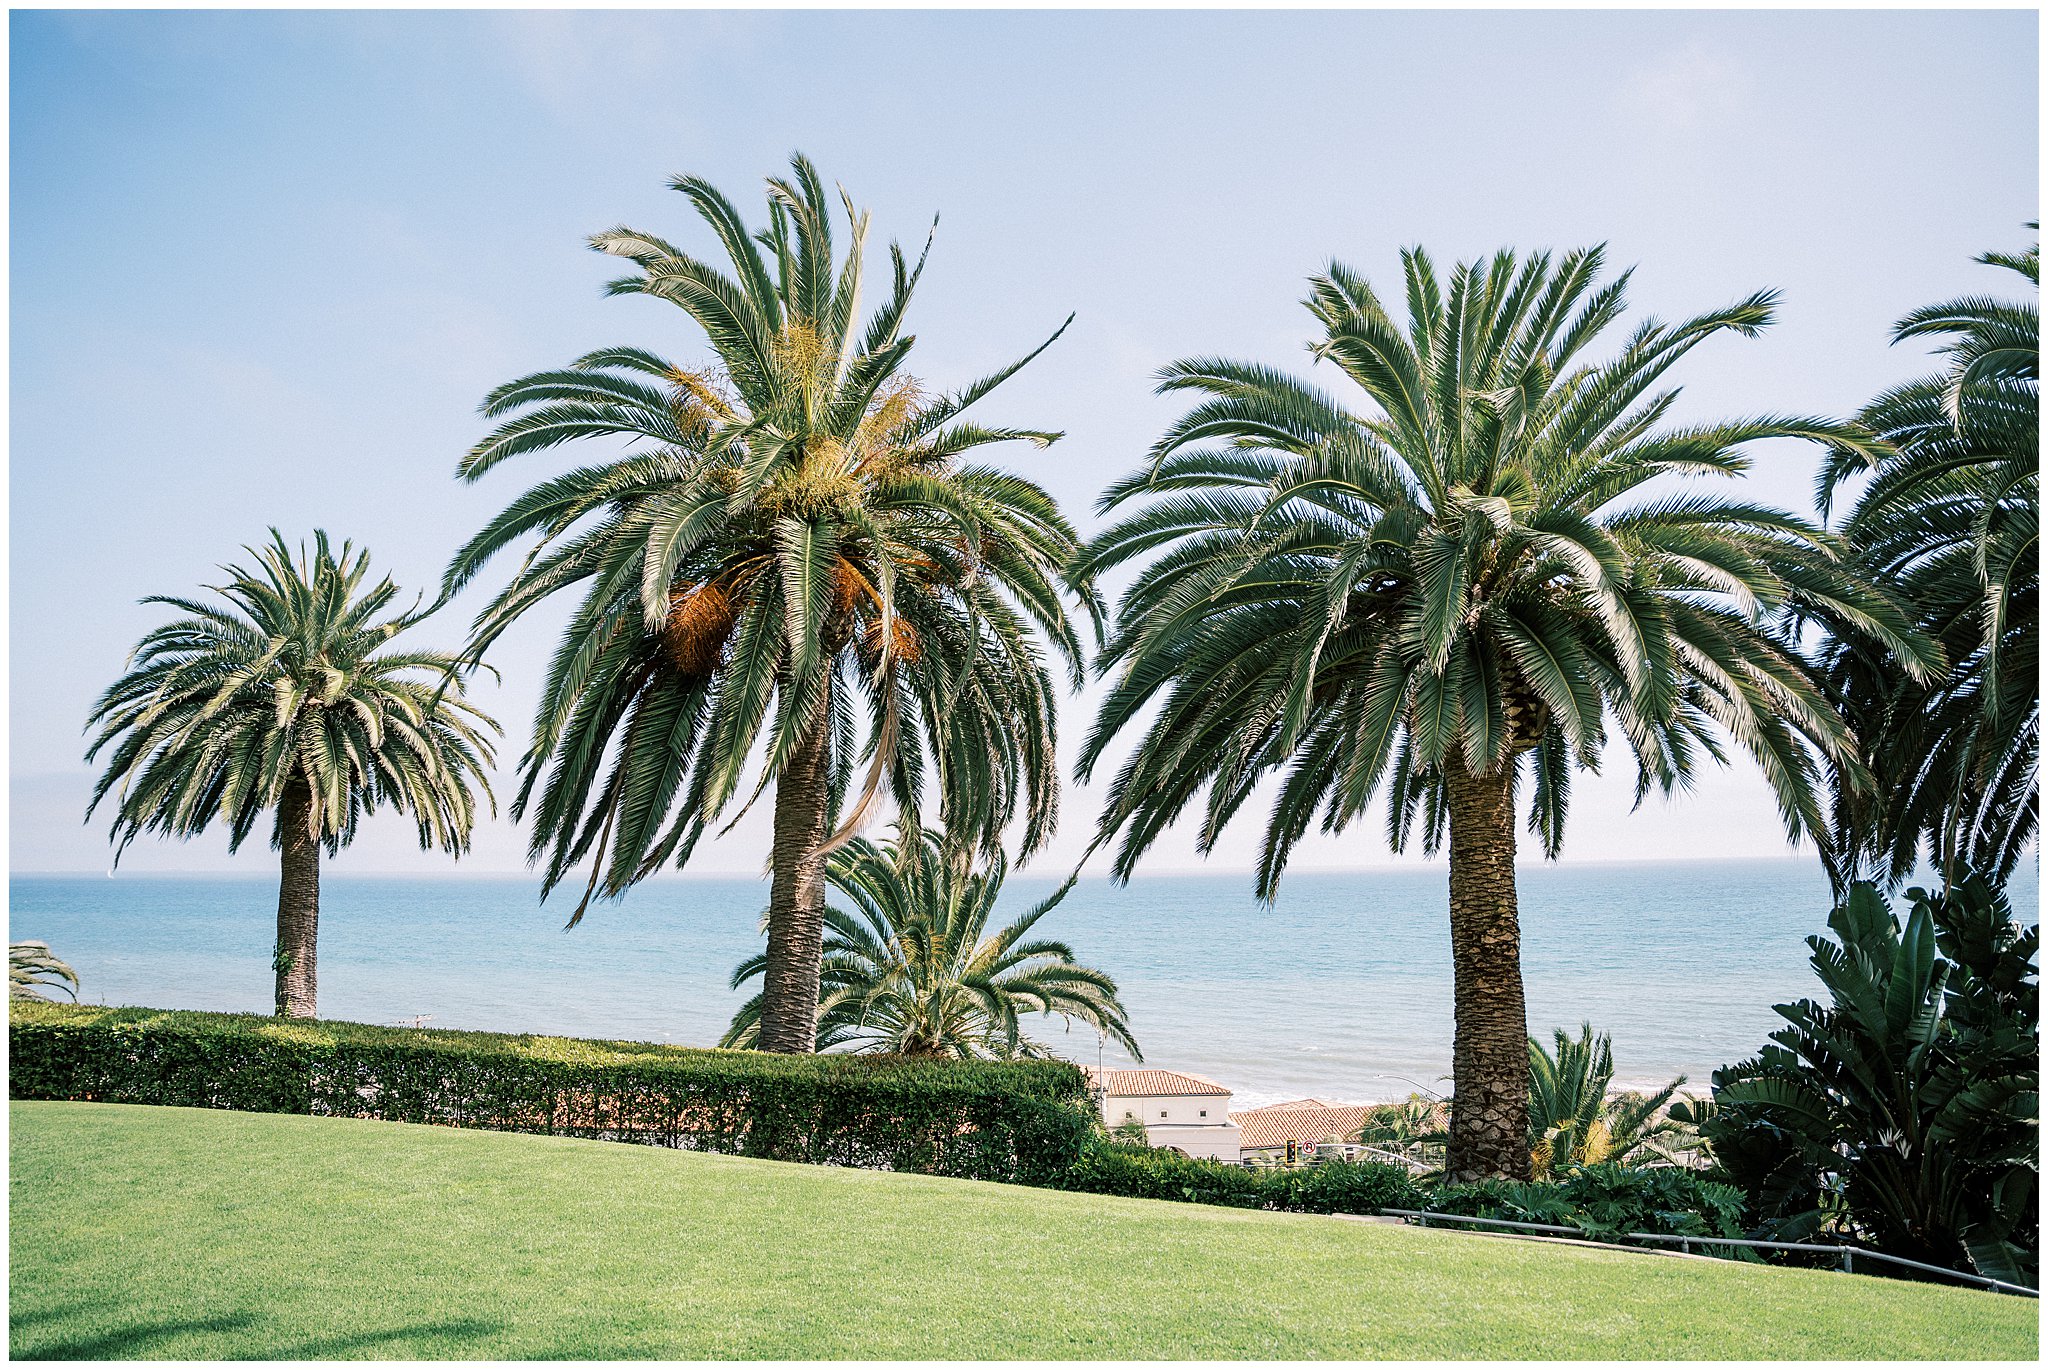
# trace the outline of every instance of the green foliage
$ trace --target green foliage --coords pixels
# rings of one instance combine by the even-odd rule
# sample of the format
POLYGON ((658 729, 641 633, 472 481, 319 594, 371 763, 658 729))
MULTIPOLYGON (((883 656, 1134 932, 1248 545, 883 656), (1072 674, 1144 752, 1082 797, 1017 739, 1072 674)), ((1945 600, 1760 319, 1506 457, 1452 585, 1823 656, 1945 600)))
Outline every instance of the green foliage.
POLYGON ((1826 823, 1812 753, 1855 765, 1847 733, 1771 619, 1786 607, 1826 609, 1894 651, 1905 673, 1929 673, 1940 659, 1889 600, 1843 568, 1839 541, 1801 518, 1737 499, 1678 491, 1674 480, 1740 477, 1752 442, 1787 436, 1867 457, 1867 434, 1823 419, 1775 416, 1676 426, 1662 423, 1679 395, 1663 379, 1693 348, 1718 335, 1752 336, 1773 319, 1771 291, 1677 324, 1646 322, 1609 358, 1592 359, 1589 349, 1625 312, 1624 277, 1601 286, 1598 249, 1459 265, 1445 287, 1422 250, 1404 252, 1407 321, 1397 320, 1365 281, 1339 264, 1312 280, 1308 304, 1320 330, 1312 351, 1357 383, 1363 404, 1331 395, 1264 365, 1197 357, 1165 368, 1160 388, 1196 401, 1153 447, 1151 464, 1109 488, 1100 506, 1123 515, 1092 542, 1076 568, 1086 578, 1142 562, 1098 665, 1113 681, 1078 763, 1085 780, 1127 728, 1143 734, 1112 782, 1096 845, 1121 837, 1114 870, 1127 877, 1146 848, 1204 792, 1196 838, 1204 850, 1267 777, 1284 776, 1266 824, 1257 888, 1270 899, 1289 853, 1314 822, 1340 832, 1385 792, 1393 845, 1405 846, 1419 816, 1425 849, 1444 837, 1447 766, 1477 775, 1524 770, 1533 786, 1528 822, 1549 854, 1559 849, 1573 771, 1598 766, 1613 723, 1636 764, 1638 791, 1674 791, 1729 738, 1758 760, 1794 837, 1826 823))
POLYGON ((1251 1208, 1264 1207, 1265 1188, 1261 1173, 1211 1160, 1196 1160, 1165 1149, 1091 1137, 1070 1167, 1053 1182, 1053 1187, 1090 1193, 1251 1208))
POLYGON ((1144 1147, 1150 1147, 1149 1133, 1143 1121, 1134 1117, 1127 1117, 1107 1130, 1108 1136, 1118 1142, 1144 1147))
POLYGON ((1588 1022, 1576 1040, 1560 1029, 1554 1031, 1554 1051, 1545 1049, 1538 1039, 1530 1037, 1530 1141, 1535 1179, 1545 1179, 1551 1171, 1610 1162, 1616 1165, 1672 1163, 1675 1147, 1688 1139, 1692 1130, 1662 1112, 1685 1082, 1684 1075, 1649 1096, 1630 1092, 1608 1097, 1615 1070, 1609 1034, 1596 1034, 1588 1022))
POLYGON ((1420 1193, 1404 1168, 1388 1164, 1327 1161, 1297 1170, 1254 1170, 1213 1160, 1189 1158, 1172 1151, 1092 1137, 1075 1162, 1051 1187, 1093 1193, 1237 1207, 1307 1212, 1368 1214, 1384 1207, 1420 1207, 1420 1193))
POLYGON ((1833 830, 1822 848, 1838 893, 1858 878, 1896 886, 1926 857, 1937 869, 1972 868, 2001 883, 2012 873, 2038 830, 2039 600, 2039 245, 2018 256, 1988 253, 1978 260, 2015 271, 2035 289, 2025 302, 1973 296, 1918 309, 1897 324, 1894 340, 1939 339, 1942 370, 1879 395, 1860 417, 1892 446, 1876 463, 1837 458, 1821 472, 1822 508, 1854 479, 1869 475, 1842 529, 1875 579, 1911 608, 1917 627, 1940 644, 1949 669, 1926 681, 1900 673, 1882 642, 1827 613, 1816 616, 1829 633, 1818 663, 1829 693, 1861 738, 1862 761, 1879 783, 1864 790, 1836 779, 1833 830))
POLYGON ((219 821, 227 826, 230 851, 240 847, 265 812, 280 811, 272 845, 282 846, 281 804, 295 783, 309 790, 309 823, 331 854, 352 840, 360 818, 387 804, 414 819, 421 845, 459 854, 468 848, 479 790, 488 801, 494 723, 464 699, 455 657, 428 650, 391 648, 392 640, 425 618, 417 609, 379 618, 400 593, 388 577, 364 590, 370 558, 346 543, 336 552, 323 531, 296 555, 274 529, 267 547, 246 549, 259 563, 256 571, 230 566, 228 583, 209 588, 229 601, 223 605, 170 596, 145 598, 184 614, 142 638, 124 675, 96 701, 88 720, 100 729, 85 758, 113 749, 87 809, 89 814, 119 786, 113 834, 122 849, 144 830, 190 838, 219 821))
POLYGON ((1548 1182, 1523 1183, 1501 1180, 1440 1186, 1429 1192, 1426 1207, 1431 1211, 1467 1216, 1577 1227, 1591 1238, 1606 1239, 1625 1233, 1743 1237, 1743 1194, 1739 1189, 1686 1170, 1669 1167, 1641 1168, 1611 1162, 1563 1168, 1548 1182))
POLYGON ((47 943, 36 941, 10 942, 10 1000, 48 1001, 51 997, 44 989, 58 988, 75 1001, 79 984, 78 976, 68 964, 52 954, 47 943))
MULTIPOLYGON (((1028 936, 1059 895, 990 933, 988 926, 1009 867, 999 851, 982 870, 973 869, 970 853, 948 845, 943 834, 927 829, 885 845, 858 837, 830 855, 826 868, 827 885, 852 907, 827 906, 817 1048, 977 1058, 1043 1057, 1047 1050, 1022 1032, 1022 1017, 1029 1013, 1061 1016, 1102 1032, 1142 1061, 1111 977, 1078 963, 1067 944, 1028 936)), ((720 1046, 752 1047, 759 1032, 763 997, 758 993, 741 1006, 720 1046)), ((756 954, 733 972, 732 987, 740 988, 764 976, 769 957, 756 954)))
POLYGON ((1914 888, 1903 925, 1873 885, 1858 884, 1828 918, 1833 939, 1810 938, 1811 962, 1830 998, 1777 1006, 1786 1023, 1756 1057, 1715 1072, 1713 1106, 1702 1127, 1721 1171, 1743 1188, 1761 1236, 1798 1240, 1823 1231, 1903 1257, 2033 1286, 2038 1271, 2038 928, 2017 925, 2002 893, 1973 876, 1936 893, 1914 888))
POLYGON ((581 592, 548 672, 512 812, 532 822, 532 847, 550 889, 587 858, 591 896, 615 897, 664 865, 684 865, 707 826, 746 811, 816 728, 829 729, 829 789, 837 805, 866 770, 832 840, 843 841, 887 798, 913 823, 930 789, 948 832, 990 854, 1015 819, 1027 854, 1050 837, 1058 812, 1054 685, 1044 662, 1046 644, 1080 684, 1083 650, 1063 605, 1068 594, 1094 619, 1096 598, 1063 578, 1077 535, 1040 486, 967 455, 995 443, 1051 444, 1058 432, 980 425, 962 416, 1045 347, 951 394, 929 395, 905 369, 915 340, 901 329, 926 257, 910 264, 894 245, 881 302, 863 321, 868 217, 844 198, 847 244, 835 248, 832 209, 814 166, 798 155, 791 179, 769 179, 766 228, 750 230, 720 191, 694 176, 673 181, 717 240, 724 270, 656 236, 621 227, 594 235, 591 246, 631 265, 609 289, 675 304, 702 330, 712 357, 688 366, 634 347, 610 347, 494 389, 482 412, 503 422, 462 461, 460 475, 474 482, 502 462, 589 438, 607 439, 608 456, 529 488, 456 554, 445 581, 452 593, 507 549, 527 544, 513 577, 476 620, 472 651, 480 653, 528 611, 559 592, 581 592))
POLYGON ((963 1062, 865 1056, 792 1057, 626 1043, 279 1020, 232 1015, 16 1004, 9 1025, 10 1091, 16 1098, 89 1100, 352 1117, 598 1138, 775 1159, 1041 1184, 1064 1173, 1088 1132, 1089 1096, 1080 1070, 1053 1062, 963 1062))

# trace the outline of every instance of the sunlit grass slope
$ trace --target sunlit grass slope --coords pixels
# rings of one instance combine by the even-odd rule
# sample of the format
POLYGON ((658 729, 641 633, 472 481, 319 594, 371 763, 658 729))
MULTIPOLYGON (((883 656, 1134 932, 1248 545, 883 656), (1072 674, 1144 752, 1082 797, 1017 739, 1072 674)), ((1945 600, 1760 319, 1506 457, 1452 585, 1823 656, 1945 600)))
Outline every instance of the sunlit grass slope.
POLYGON ((15 1357, 1138 1358, 1510 1357, 1847 1358, 2036 1356, 2036 1304, 2016 1298, 1852 1276, 1580 1249, 1341 1220, 1098 1197, 925 1177, 815 1168, 605 1143, 347 1120, 89 1104, 12 1104, 11 1352, 15 1357))

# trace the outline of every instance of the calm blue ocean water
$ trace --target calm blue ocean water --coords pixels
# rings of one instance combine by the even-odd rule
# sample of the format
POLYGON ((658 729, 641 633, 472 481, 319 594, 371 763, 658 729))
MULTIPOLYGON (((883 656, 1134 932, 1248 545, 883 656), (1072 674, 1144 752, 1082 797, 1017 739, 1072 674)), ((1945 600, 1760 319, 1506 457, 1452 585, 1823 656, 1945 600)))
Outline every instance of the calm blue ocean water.
MULTIPOLYGON (((1246 876, 1144 877, 1125 888, 1085 881, 1039 926, 1118 979, 1148 1063, 1207 1074, 1237 1089, 1239 1106, 1310 1094, 1348 1101, 1401 1096, 1417 1085, 1439 1090, 1450 1066, 1451 986, 1444 872, 1429 869, 1288 876, 1277 908, 1261 908, 1246 876)), ((521 879, 328 877, 324 885, 319 986, 323 1016, 382 1024, 428 1014, 432 1026, 711 1044, 740 998, 726 988, 731 967, 757 948, 763 881, 677 878, 645 884, 621 904, 597 907, 575 931, 561 929, 573 900, 538 904, 536 882, 521 879)), ((1521 884, 1531 1030, 1590 1022, 1612 1033, 1621 1077, 1647 1083, 1686 1073, 1702 1086, 1713 1067, 1752 1052, 1777 1022, 1770 1005, 1813 992, 1804 938, 1823 927, 1828 896, 1817 863, 1788 860, 1524 868, 1521 884)), ((88 1002, 266 1012, 270 1004, 275 885, 263 878, 13 876, 11 936, 44 940, 79 971, 88 1002)), ((1050 1024, 1042 1036, 1072 1060, 1095 1061, 1097 1038, 1050 1024)), ((2029 865, 2009 890, 2024 919, 2038 917, 2038 873, 2029 865)), ((1013 878, 1008 898, 1020 910, 1049 890, 1052 881, 1013 878)))

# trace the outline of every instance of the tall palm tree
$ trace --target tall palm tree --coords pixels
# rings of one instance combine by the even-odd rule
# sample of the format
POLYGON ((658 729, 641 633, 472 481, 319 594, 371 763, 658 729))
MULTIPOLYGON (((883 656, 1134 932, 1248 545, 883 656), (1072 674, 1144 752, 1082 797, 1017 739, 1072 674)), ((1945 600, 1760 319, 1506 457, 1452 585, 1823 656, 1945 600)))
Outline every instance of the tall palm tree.
MULTIPOLYGON (((1849 624, 1832 623, 1818 662, 1831 696, 1861 739, 1861 761, 1880 783, 1864 791, 1837 783, 1832 830, 1821 845, 1839 896, 1860 878, 1895 886, 1911 874, 1924 853, 1939 869, 1971 867, 2002 883, 2038 832, 2039 430, 2039 303, 1968 297, 1916 310, 1895 326, 1894 340, 1937 338, 1946 363, 1939 372, 1888 391, 1867 406, 1860 418, 1886 441, 1890 452, 1872 467, 1845 453, 1822 469, 1823 509, 1852 481, 1869 475, 1842 527, 1878 581, 1911 607, 1919 628, 1941 644, 1952 668, 1932 681, 1915 681, 1894 670, 1883 646, 1849 624)), ((1988 253, 1977 260, 2015 271, 2039 289, 2039 245, 2020 255, 1988 253)))
POLYGON ((400 593, 388 577, 364 589, 370 557, 345 541, 337 553, 323 531, 296 555, 274 529, 270 545, 248 549, 257 569, 229 566, 227 583, 210 587, 226 604, 169 596, 147 597, 182 614, 141 639, 124 674, 97 701, 88 720, 100 728, 85 757, 112 749, 86 815, 114 794, 116 855, 145 830, 185 838, 221 822, 234 852, 266 813, 274 814, 270 840, 282 855, 275 963, 277 1015, 311 1017, 316 1013, 320 861, 353 841, 360 818, 387 805, 413 818, 421 845, 460 855, 469 845, 479 791, 488 803, 494 723, 462 697, 457 657, 432 650, 391 648, 392 641, 425 617, 417 609, 380 617, 400 593))
MULTIPOLYGON (((822 996, 818 1017, 818 1047, 968 1058, 1007 1058, 1048 1055, 1046 1048, 1023 1033, 1023 1018, 1033 1013, 1070 1019, 1102 1033, 1142 1061, 1111 977, 1078 963, 1067 944, 1030 937, 1056 897, 991 932, 990 923, 1008 868, 999 852, 979 871, 940 832, 914 830, 885 845, 859 837, 830 855, 826 881, 851 907, 827 906, 822 996)), ((759 1039, 765 995, 758 992, 740 1008, 720 1045, 750 1048, 759 1039)), ((737 968, 731 982, 736 989, 763 978, 768 957, 758 954, 737 968)))
MULTIPOLYGON (((547 676, 513 812, 533 822, 532 850, 550 890, 582 861, 591 868, 572 926, 596 895, 616 897, 665 864, 683 865, 707 826, 775 792, 762 1048, 807 1053, 816 1040, 825 860, 889 798, 913 825, 929 786, 948 831, 991 855, 1018 816, 1027 855, 1052 833, 1058 803, 1053 690, 1040 641, 1063 657, 1078 688, 1083 655, 1065 611, 1063 573, 1078 540, 1040 486, 965 455, 993 443, 1051 444, 1057 432, 978 425, 961 415, 1038 353, 950 394, 930 395, 904 368, 914 340, 900 328, 923 267, 891 245, 892 281, 880 307, 861 320, 868 218, 845 199, 848 246, 836 256, 830 210, 812 164, 797 156, 792 179, 769 180, 767 228, 751 234, 724 195, 694 176, 673 181, 719 240, 729 274, 652 235, 618 227, 591 244, 635 268, 610 289, 677 304, 705 333, 712 359, 692 368, 635 347, 609 348, 498 388, 483 412, 505 420, 462 461, 461 476, 476 481, 503 461, 580 438, 627 438, 629 449, 532 487, 458 553, 446 581, 451 594, 505 547, 534 542, 511 581, 478 618, 471 651, 479 654, 518 617, 571 586, 582 591, 547 676), (842 804, 862 762, 858 799, 842 804)), ((1084 588, 1073 595, 1093 619, 1100 605, 1084 588)))
POLYGON ((1611 719, 1637 768, 1637 794, 1678 789, 1731 737, 1761 765, 1793 838, 1824 822, 1812 751, 1854 764, 1844 730, 1769 620, 1788 605, 1823 603, 1892 644, 1915 671, 1931 657, 1888 601, 1844 574, 1833 538, 1803 519, 1741 500, 1671 490, 1672 477, 1742 474, 1747 443, 1782 436, 1861 450, 1857 432, 1817 419, 1770 417, 1665 427, 1677 390, 1656 388, 1674 363, 1715 334, 1754 335, 1773 315, 1770 292, 1675 325, 1646 321, 1605 361, 1584 355, 1625 310, 1625 276, 1601 286, 1598 249, 1460 265, 1444 288, 1424 251, 1404 252, 1408 326, 1400 327, 1362 277, 1338 264, 1313 280, 1308 306, 1322 330, 1311 355, 1337 364, 1371 403, 1364 411, 1265 365, 1201 358, 1168 366, 1160 389, 1198 398, 1154 447, 1149 464, 1105 493, 1104 512, 1138 506, 1097 537, 1075 568, 1081 576, 1151 557, 1123 598, 1099 667, 1115 675, 1078 766, 1088 778, 1116 737, 1152 713, 1112 784, 1095 843, 1122 836, 1113 871, 1120 879, 1202 792, 1197 842, 1205 852, 1264 777, 1282 774, 1258 863, 1258 894, 1271 899, 1290 852, 1320 810, 1325 831, 1340 832, 1385 789, 1393 846, 1406 846, 1419 814, 1425 851, 1448 839, 1456 1020, 1449 1168, 1454 1176, 1526 1175, 1527 1054, 1514 862, 1517 780, 1528 779, 1528 823, 1548 856, 1559 850, 1574 769, 1599 767, 1611 719))

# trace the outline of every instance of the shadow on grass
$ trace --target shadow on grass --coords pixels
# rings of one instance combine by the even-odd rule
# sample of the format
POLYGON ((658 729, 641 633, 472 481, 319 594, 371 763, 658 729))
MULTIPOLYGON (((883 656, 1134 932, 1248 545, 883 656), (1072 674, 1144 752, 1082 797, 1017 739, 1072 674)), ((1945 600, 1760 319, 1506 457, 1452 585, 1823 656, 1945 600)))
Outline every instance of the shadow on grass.
MULTIPOLYGON (((423 1355, 423 1349, 409 1344, 444 1338, 466 1343, 502 1332, 504 1323, 475 1318, 377 1329, 292 1342, 266 1342, 258 1336, 255 1346, 176 1348, 173 1355, 212 1358, 253 1355, 275 1360, 314 1360, 358 1357, 379 1358, 380 1353, 405 1357, 423 1355)), ((75 1308, 27 1315, 12 1321, 10 1355, 14 1359, 91 1360, 156 1357, 153 1346, 165 1339, 193 1334, 227 1334, 247 1332, 258 1325, 259 1319, 247 1313, 156 1323, 142 1323, 88 1337, 69 1339, 22 1338, 19 1334, 24 1326, 82 1309, 75 1308)), ((460 1356, 465 1348, 455 1347, 453 1353, 460 1356)))
MULTIPOLYGON (((491 1336, 505 1329, 504 1322, 479 1319, 460 1319, 436 1323, 428 1323, 312 1339, 296 1343, 263 1347, 263 1355, 268 1359, 289 1360, 341 1359, 380 1348, 393 1351, 389 1343, 440 1338, 450 1338, 466 1342, 491 1336)), ((417 1348, 398 1349, 398 1355, 411 1357, 429 1353, 417 1348)), ((453 1353, 461 1356, 463 1348, 457 1347, 453 1353)))
MULTIPOLYGON (((11 1335, 10 1357, 24 1359, 87 1360, 148 1356, 151 1342, 192 1333, 227 1333, 245 1329, 256 1321, 251 1315, 244 1313, 170 1322, 138 1324, 83 1338, 24 1339, 11 1335)), ((33 1318, 15 1319, 11 1327, 16 1330, 33 1318)))

